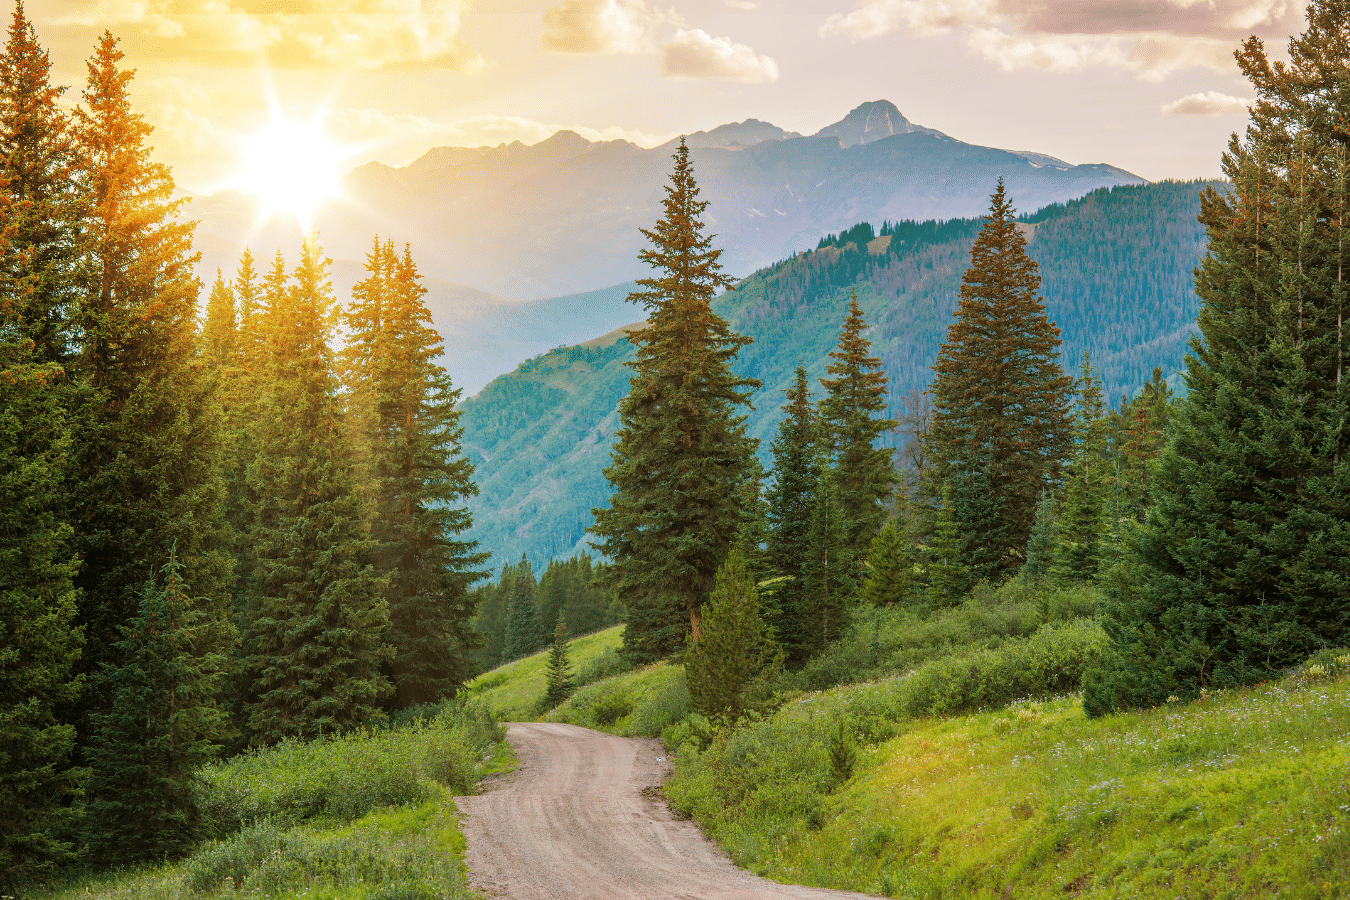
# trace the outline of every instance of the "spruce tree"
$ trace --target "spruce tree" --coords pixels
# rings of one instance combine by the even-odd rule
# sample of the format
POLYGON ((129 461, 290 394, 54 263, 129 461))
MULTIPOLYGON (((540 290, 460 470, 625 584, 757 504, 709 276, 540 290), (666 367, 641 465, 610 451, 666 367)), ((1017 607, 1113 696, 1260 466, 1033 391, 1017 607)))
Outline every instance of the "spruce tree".
POLYGON ((1074 581, 1091 581, 1096 578, 1101 560, 1104 510, 1107 498, 1106 421, 1100 381, 1092 368, 1089 355, 1085 352, 1078 387, 1077 408, 1073 423, 1073 448, 1064 470, 1066 484, 1062 509, 1058 521, 1060 542, 1056 552, 1055 571, 1059 578, 1074 581))
POLYGON ((348 407, 367 466, 376 571, 388 578, 387 597, 391 624, 390 639, 396 652, 392 673, 399 707, 435 702, 451 694, 471 675, 468 654, 478 639, 469 626, 475 609, 468 586, 485 574, 474 569, 487 559, 474 542, 458 539, 473 523, 463 501, 476 494, 471 465, 460 451, 459 394, 436 359, 443 354, 443 340, 431 326, 431 315, 422 298, 426 292, 408 246, 399 256, 390 241, 381 246, 377 237, 367 261, 368 277, 356 285, 346 319, 349 329, 345 354, 348 407))
POLYGON ((660 276, 638 280, 643 289, 628 296, 646 309, 647 326, 628 337, 637 346, 628 393, 619 405, 620 423, 606 476, 614 488, 608 507, 594 509, 596 547, 613 561, 607 579, 630 613, 624 635, 624 654, 632 661, 648 661, 668 655, 683 645, 686 631, 698 638, 700 613, 723 559, 742 528, 744 487, 757 475, 756 441, 746 434, 742 408, 759 382, 734 375, 730 364, 750 339, 737 334, 710 307, 716 288, 730 286, 700 218, 708 203, 700 201, 687 146, 681 141, 663 204, 665 214, 652 230, 642 229, 651 245, 639 258, 660 271, 660 276))
POLYGON ((1026 256, 1025 243, 1000 178, 989 212, 972 249, 972 264, 963 277, 960 303, 934 366, 933 407, 928 443, 938 484, 965 470, 983 472, 1002 527, 996 533, 967 535, 966 539, 983 548, 993 560, 992 577, 1020 569, 1040 492, 1056 483, 1069 438, 1068 402, 1073 381, 1058 367, 1059 330, 1046 317, 1036 264, 1026 256))
POLYGON ((964 587, 968 582, 968 572, 962 558, 963 542, 957 526, 950 483, 944 483, 940 490, 940 502, 935 512, 935 518, 931 542, 927 549, 927 563, 925 569, 927 602, 932 609, 956 605, 960 600, 964 587))
MULTIPOLYGON (((230 563, 222 547, 221 423, 212 383, 200 360, 195 318, 199 283, 193 271, 192 223, 181 220, 183 199, 177 198, 169 168, 151 160, 150 127, 130 106, 131 71, 121 68, 123 55, 113 37, 105 32, 87 63, 88 79, 73 120, 81 157, 81 178, 89 193, 85 246, 87 263, 79 312, 81 351, 70 367, 84 389, 73 417, 76 432, 71 455, 78 475, 68 495, 77 551, 84 560, 75 585, 81 590, 81 618, 87 643, 81 666, 89 674, 120 664, 117 647, 119 627, 135 615, 144 578, 177 546, 184 577, 193 595, 225 596, 230 563)), ((111 702, 98 681, 81 697, 81 713, 106 712, 111 702)))
POLYGON ((372 547, 356 483, 347 433, 341 416, 331 343, 337 312, 322 252, 313 236, 304 245, 290 285, 274 271, 270 277, 265 329, 269 342, 268 393, 260 400, 259 449, 248 470, 251 521, 248 536, 254 552, 253 594, 246 609, 242 672, 247 681, 246 725, 252 744, 271 744, 288 737, 309 738, 369 725, 384 718, 381 707, 393 691, 382 670, 393 658, 388 632, 387 582, 368 563, 372 547))
POLYGON ((230 364, 233 360, 236 325, 235 302, 233 290, 225 281, 219 268, 209 296, 202 338, 208 359, 218 367, 230 364))
POLYGON ((504 664, 529 655, 540 649, 547 640, 544 627, 540 620, 538 606, 535 601, 536 583, 529 563, 522 553, 522 559, 514 568, 511 578, 501 662, 504 664))
POLYGON ((774 644, 772 633, 761 616, 755 583, 739 550, 733 549, 720 569, 713 592, 703 611, 703 627, 697 642, 690 635, 684 659, 685 674, 694 711, 708 717, 722 717, 733 723, 762 699, 763 688, 781 669, 783 654, 774 644))
MULTIPOLYGON (((62 497, 71 438, 63 408, 64 389, 61 367, 43 356, 21 319, 22 307, 10 301, 19 286, 0 279, 4 300, 0 302, 0 824, 0 894, 17 895, 22 887, 50 876, 58 865, 75 856, 67 836, 78 810, 72 803, 85 773, 71 765, 75 728, 58 720, 58 710, 75 699, 80 682, 74 671, 83 639, 75 623, 77 594, 72 583, 79 564, 70 549, 72 531, 62 515, 62 497)), ((0 221, 12 222, 10 202, 0 183, 0 221)), ((5 230, 0 230, 0 256, 5 252, 5 230)))
POLYGON ((554 628, 553 639, 545 675, 546 689, 543 702, 544 707, 548 709, 555 708, 565 701, 572 691, 570 662, 567 655, 568 633, 566 619, 560 616, 554 628))
POLYGON ((1192 697, 1203 690, 1264 680, 1325 646, 1344 646, 1350 636, 1350 468, 1350 407, 1345 369, 1347 282, 1350 277, 1350 161, 1344 129, 1350 114, 1348 0, 1313 0, 1307 11, 1308 29, 1289 43, 1289 63, 1269 62, 1262 42, 1253 36, 1236 55, 1257 96, 1244 140, 1234 134, 1222 163, 1232 187, 1202 194, 1201 221, 1206 225, 1210 247, 1195 276, 1202 305, 1187 367, 1188 392, 1151 478, 1151 509, 1126 549, 1130 577, 1115 579, 1107 599, 1105 625, 1117 652, 1084 677, 1084 705, 1089 714, 1161 703, 1169 696, 1192 697))
POLYGON ((1037 508, 1032 532, 1028 542, 1025 561, 1019 575, 1025 580, 1038 583, 1049 576, 1054 565, 1056 549, 1059 545, 1058 515, 1054 497, 1048 490, 1043 492, 1037 508))
POLYGON ((109 712, 94 715, 95 739, 86 750, 95 772, 86 790, 84 834, 94 861, 122 865, 176 856, 190 848, 200 835, 200 816, 194 784, 195 770, 217 752, 227 721, 217 701, 234 634, 221 603, 213 599, 190 596, 174 549, 166 563, 144 588, 136 615, 119 629, 122 637, 115 646, 122 665, 100 674, 114 698, 109 712))
POLYGON ((780 645, 796 656, 802 640, 797 627, 807 608, 806 567, 816 489, 821 475, 821 454, 817 419, 810 396, 807 373, 802 365, 798 364, 792 386, 785 391, 787 402, 783 407, 784 417, 771 444, 773 459, 773 480, 768 491, 768 563, 776 580, 766 617, 780 645))
POLYGON ((872 542, 868 556, 868 570, 861 594, 862 600, 868 604, 875 607, 899 605, 907 601, 913 576, 913 566, 908 538, 896 518, 890 518, 872 542))
POLYGON ((847 524, 840 509, 832 471, 824 470, 815 489, 803 576, 805 587, 803 608, 793 624, 798 638, 793 660, 798 663, 819 652, 842 634, 857 595, 859 562, 847 546, 847 524))
POLYGON ((836 349, 830 352, 829 376, 821 381, 826 393, 819 406, 823 437, 831 455, 840 510, 846 524, 846 549, 860 561, 887 517, 886 503, 899 481, 894 465, 892 450, 875 446, 881 435, 897 426, 897 421, 883 417, 887 406, 887 380, 880 359, 871 355, 871 343, 865 336, 866 325, 854 290, 836 349))

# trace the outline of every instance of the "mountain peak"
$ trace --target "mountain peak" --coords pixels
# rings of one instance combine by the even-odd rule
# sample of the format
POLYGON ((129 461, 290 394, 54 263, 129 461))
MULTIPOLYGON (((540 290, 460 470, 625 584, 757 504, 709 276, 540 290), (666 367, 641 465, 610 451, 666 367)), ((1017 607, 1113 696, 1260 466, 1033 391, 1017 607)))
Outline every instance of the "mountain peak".
POLYGON ((916 125, 905 118, 894 104, 886 100, 865 102, 852 110, 844 119, 820 130, 816 136, 836 136, 845 148, 869 143, 899 134, 915 133, 940 134, 935 130, 916 125))

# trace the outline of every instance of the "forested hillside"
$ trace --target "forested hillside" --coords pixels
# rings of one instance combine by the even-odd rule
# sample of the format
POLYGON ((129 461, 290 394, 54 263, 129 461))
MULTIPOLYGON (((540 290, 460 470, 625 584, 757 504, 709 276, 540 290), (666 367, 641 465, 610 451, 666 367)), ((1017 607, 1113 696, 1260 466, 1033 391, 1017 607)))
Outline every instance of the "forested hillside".
MULTIPOLYGON (((716 301, 715 308, 737 331, 756 340, 740 352, 736 371, 764 382, 748 423, 764 461, 794 367, 801 362, 816 385, 838 336, 851 290, 855 290, 871 329, 868 334, 890 380, 892 418, 904 394, 927 387, 932 364, 955 309, 960 281, 980 219, 875 224, 821 240, 822 246, 755 273, 716 301)), ((1182 368, 1199 303, 1192 288, 1192 271, 1204 249, 1204 232, 1197 220, 1202 182, 1164 182, 1099 190, 1064 205, 1054 205, 1023 217, 1030 256, 1040 264, 1049 316, 1063 329, 1063 364, 1069 369, 1089 349, 1110 401, 1139 389, 1155 366, 1171 377, 1182 368)), ((554 350, 499 378, 463 405, 464 449, 474 462, 480 494, 473 503, 475 538, 502 562, 526 555, 535 566, 584 548, 591 508, 607 501, 608 486, 600 472, 608 461, 617 401, 626 391, 631 346, 616 333, 587 344, 554 350)))

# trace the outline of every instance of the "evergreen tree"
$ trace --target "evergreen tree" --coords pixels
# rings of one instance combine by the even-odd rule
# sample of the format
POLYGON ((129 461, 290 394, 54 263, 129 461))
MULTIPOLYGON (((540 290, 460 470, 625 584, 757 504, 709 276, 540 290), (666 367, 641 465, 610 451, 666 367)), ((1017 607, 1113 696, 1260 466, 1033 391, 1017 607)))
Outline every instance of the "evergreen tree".
POLYGON ((546 690, 544 698, 544 706, 548 709, 555 708, 565 701, 572 691, 570 662, 567 655, 568 633, 566 620, 560 616, 554 629, 553 638, 545 674, 546 690))
POLYGON ((829 354, 833 362, 826 367, 830 377, 821 380, 826 393, 819 407, 823 433, 831 455, 840 510, 846 524, 846 548, 857 560, 864 558, 871 541, 886 519, 886 501, 899 481, 894 465, 892 450, 875 446, 881 435, 897 426, 898 422, 883 417, 888 404, 887 381, 880 359, 871 355, 871 343, 864 335, 866 325, 854 290, 837 348, 829 354))
POLYGON ((389 578, 387 594, 391 624, 390 639, 396 650, 392 673, 399 705, 404 708, 449 697, 470 674, 468 654, 478 639, 469 624, 474 612, 469 585, 485 574, 474 569, 486 559, 473 542, 457 538, 473 524, 464 499, 477 493, 470 464, 460 452, 459 397, 444 369, 434 361, 443 353, 443 341, 431 325, 431 315, 422 299, 425 292, 408 246, 400 258, 390 241, 381 246, 377 237, 367 261, 368 277, 356 285, 347 318, 349 331, 345 355, 349 406, 368 465, 376 571, 389 578))
POLYGON ((17 2, 0 66, 0 174, 8 199, 4 224, 6 233, 0 281, 4 291, 3 306, 18 337, 32 342, 31 362, 38 365, 69 361, 78 351, 78 311, 84 272, 82 231, 85 224, 87 200, 80 170, 81 152, 69 119, 57 102, 66 89, 50 84, 50 61, 25 13, 22 2, 17 2))
POLYGON ((535 601, 536 584, 529 561, 522 555, 521 561, 514 567, 506 616, 504 642, 501 662, 504 664, 529 655, 540 649, 547 641, 546 633, 540 620, 538 606, 535 601))
POLYGON ((137 614, 123 627, 116 649, 122 664, 101 674, 114 697, 110 712, 93 716, 96 738, 86 751, 96 773, 88 784, 84 833, 94 859, 102 863, 121 865, 179 855, 199 838, 200 817, 193 782, 196 768, 216 754, 226 721, 216 699, 234 635, 225 610, 216 600, 190 597, 175 550, 161 571, 162 586, 152 578, 143 591, 137 614))
POLYGON ((907 536, 895 518, 891 518, 873 540, 868 557, 868 572, 861 594, 863 601, 874 607, 899 605, 907 601, 913 574, 913 565, 907 536))
POLYGON ((826 469, 821 475, 816 487, 803 576, 805 587, 803 608, 793 624, 798 640, 793 661, 799 662, 823 650, 827 644, 842 634, 858 588, 857 570, 858 562, 847 547, 847 525, 839 506, 832 473, 826 469))
MULTIPOLYGON (((196 304, 200 285, 193 272, 192 223, 182 221, 169 168, 151 160, 148 139, 152 129, 130 106, 131 71, 123 69, 116 39, 105 32, 87 63, 88 80, 74 119, 89 204, 86 233, 87 268, 80 308, 81 354, 70 364, 84 387, 75 418, 76 433, 71 455, 79 478, 69 493, 70 516, 76 526, 75 547, 84 562, 75 583, 81 592, 80 618, 87 642, 81 665, 87 674, 120 664, 117 647, 119 628, 135 615, 146 571, 153 571, 175 545, 191 593, 222 598, 226 590, 230 562, 222 549, 221 427, 212 384, 197 355, 196 304)), ((81 697, 81 715, 107 711, 112 701, 98 681, 81 697)))
POLYGON ((352 470, 352 456, 340 411, 331 345, 336 315, 325 258, 313 237, 306 241, 289 290, 284 275, 270 274, 265 329, 269 339, 268 393, 260 403, 259 449, 248 470, 251 521, 248 538, 254 549, 253 595, 245 612, 246 630, 242 668, 249 685, 245 710, 251 743, 268 744, 290 737, 308 738, 351 730, 383 719, 382 705, 393 689, 381 670, 394 659, 388 641, 387 583, 368 562, 372 548, 352 470))
MULTIPOLYGON (((0 894, 16 895, 22 887, 51 875, 57 865, 74 857, 67 836, 77 810, 71 803, 85 774, 70 764, 75 728, 58 720, 57 709, 74 700, 80 684, 74 670, 83 640, 75 622, 77 595, 72 582, 79 563, 70 551, 71 527, 62 519, 62 493, 71 438, 63 411, 62 371, 56 363, 43 360, 36 341, 21 324, 22 308, 12 301, 17 287, 4 279, 8 273, 0 274, 0 461, 0 824, 0 894)), ((12 225, 10 202, 0 181, 0 222, 12 225)), ((4 255, 9 227, 0 230, 0 256, 4 255)))
POLYGON ((993 489, 990 471, 994 465, 988 455, 972 464, 952 464, 949 480, 952 516, 960 540, 961 576, 951 585, 956 594, 965 594, 979 580, 997 580, 1007 569, 1006 549, 1000 557, 998 548, 1006 548, 1010 524, 1003 515, 1002 498, 993 489))
POLYGON ((642 229, 652 246, 639 256, 662 275, 637 282, 645 289, 628 296, 646 309, 647 326, 628 337, 637 347, 628 394, 620 403, 620 426, 606 476, 614 488, 608 507, 594 509, 596 546, 610 559, 609 582, 630 613, 624 636, 624 654, 632 661, 651 661, 680 648, 686 628, 698 639, 700 610, 745 517, 743 488, 756 476, 755 441, 747 435, 739 407, 748 405, 757 381, 736 377, 729 366, 749 339, 734 333, 709 305, 717 288, 731 286, 699 218, 708 204, 699 200, 687 146, 681 142, 664 202, 664 215, 652 230, 642 229))
POLYGON ((217 366, 227 365, 232 361, 236 327, 235 302, 233 291, 225 281, 219 268, 209 296, 205 322, 202 336, 208 358, 217 366))
POLYGON ((265 299, 257 282, 253 254, 245 247, 233 284, 233 292, 236 300, 235 349, 235 358, 246 372, 254 372, 258 370, 266 354, 266 339, 262 326, 265 299))
POLYGON ((781 669, 783 654, 774 644, 771 630, 764 623, 760 611, 755 583, 739 550, 733 549, 719 570, 715 586, 702 615, 703 628, 697 641, 690 635, 684 661, 686 678, 694 711, 709 717, 723 717, 732 722, 765 698, 761 696, 766 682, 771 681, 781 669))
POLYGON ((932 541, 928 548, 926 572, 928 606, 938 608, 955 605, 960 599, 963 585, 967 584, 968 572, 962 560, 962 543, 955 516, 950 483, 944 483, 940 492, 941 501, 936 510, 932 541))
POLYGON ((766 617, 780 645, 796 656, 802 639, 797 629, 807 607, 805 574, 816 489, 821 476, 818 423, 810 396, 806 369, 798 363, 793 385, 785 391, 787 402, 783 407, 784 417, 771 444, 773 459, 773 481, 768 491, 767 516, 769 525, 768 558, 770 569, 777 578, 766 617))
POLYGON ((1077 581, 1090 581, 1096 578, 1101 560, 1101 539, 1107 487, 1106 448, 1106 421, 1100 382, 1091 366, 1089 354, 1085 353, 1078 385, 1079 391, 1073 427, 1073 450, 1065 470, 1066 482, 1063 508, 1059 517, 1059 543, 1056 553, 1055 571, 1060 578, 1077 581))
POLYGON ((1036 264, 1026 256, 1024 240, 1000 179, 988 215, 971 251, 972 264, 963 277, 956 317, 934 365, 933 408, 929 439, 937 482, 950 480, 962 464, 980 459, 1003 527, 996 535, 968 535, 994 559, 992 575, 998 576, 1020 568, 1040 491, 1055 484, 1068 440, 1068 403, 1072 381, 1058 366, 1059 331, 1046 317, 1036 264))
POLYGON ((1350 163, 1344 128, 1350 114, 1349 43, 1350 1, 1313 0, 1307 11, 1308 29, 1290 42, 1289 63, 1270 63, 1261 40, 1251 37, 1236 55, 1257 96, 1244 140, 1233 136, 1222 162, 1232 188, 1204 193, 1201 215, 1211 242, 1195 278, 1202 305, 1187 371, 1188 390, 1162 455, 1150 475, 1152 508, 1126 548, 1130 578, 1114 579, 1107 599, 1105 625, 1116 651, 1104 665, 1085 674, 1084 705, 1089 714, 1161 703, 1169 696, 1194 697, 1200 690, 1264 680, 1322 647, 1344 645, 1350 636, 1350 468, 1350 406, 1345 371, 1350 163))
POLYGON ((1031 535, 1028 542, 1026 557, 1020 573, 1022 578, 1029 581, 1038 582, 1046 578, 1050 573, 1054 564, 1056 549, 1059 545, 1058 515, 1053 495, 1048 491, 1043 491, 1036 510, 1036 515, 1031 535))

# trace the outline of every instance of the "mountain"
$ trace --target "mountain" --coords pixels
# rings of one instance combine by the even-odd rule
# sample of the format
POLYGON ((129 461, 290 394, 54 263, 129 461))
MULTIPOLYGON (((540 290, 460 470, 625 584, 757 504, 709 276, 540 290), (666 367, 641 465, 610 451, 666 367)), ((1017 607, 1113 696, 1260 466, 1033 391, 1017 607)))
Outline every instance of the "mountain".
MULTIPOLYGON (((756 340, 741 352, 735 370, 764 382, 747 423, 766 466, 786 387, 799 360, 817 382, 835 345, 851 289, 856 290, 870 327, 869 336, 890 380, 892 416, 905 392, 928 386, 932 364, 956 306, 960 282, 980 222, 979 218, 902 223, 863 249, 836 241, 761 269, 714 302, 735 330, 756 340)), ((1050 206, 1021 219, 1030 255, 1040 266, 1048 312, 1063 331, 1062 364, 1072 372, 1088 349, 1113 401, 1138 388, 1158 365, 1173 379, 1182 368, 1199 303, 1192 287, 1192 272, 1206 245, 1198 220, 1200 183, 1165 182, 1096 190, 1080 199, 1050 206)), ((591 508, 605 503, 610 489, 602 474, 618 422, 616 404, 626 391, 631 347, 620 329, 597 340, 553 350, 496 379, 463 406, 464 448, 475 465, 480 494, 473 503, 474 537, 500 561, 527 555, 536 566, 583 549, 591 508)))
MULTIPOLYGON (((423 273, 500 297, 538 299, 591 291, 646 276, 637 252, 645 246, 639 229, 657 221, 671 163, 672 144, 648 149, 623 141, 592 142, 563 130, 532 146, 516 143, 477 148, 439 147, 399 169, 372 162, 350 171, 343 180, 345 196, 316 211, 316 223, 330 257, 361 260, 374 233, 411 243, 423 273)), ((815 244, 818 236, 863 221, 942 219, 982 214, 998 177, 1003 177, 1018 208, 1029 210, 1079 197, 1101 186, 1144 183, 1140 178, 1110 165, 1072 165, 1038 154, 971 145, 910 122, 887 100, 865 103, 814 135, 803 136, 752 118, 689 136, 696 177, 709 206, 706 223, 724 250, 723 261, 731 273, 742 276, 815 244)), ((267 250, 279 245, 265 227, 261 232, 240 196, 223 193, 193 204, 202 237, 267 250)))

